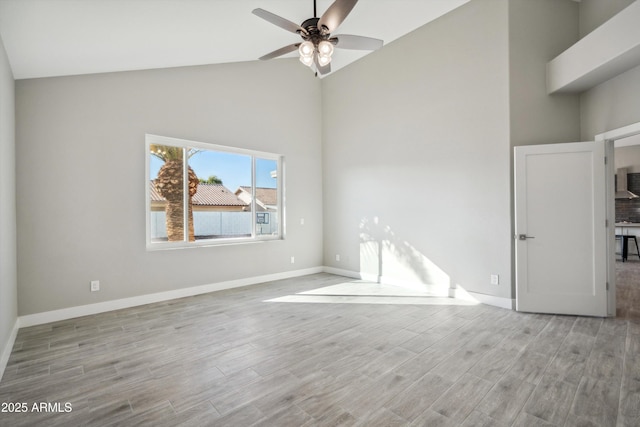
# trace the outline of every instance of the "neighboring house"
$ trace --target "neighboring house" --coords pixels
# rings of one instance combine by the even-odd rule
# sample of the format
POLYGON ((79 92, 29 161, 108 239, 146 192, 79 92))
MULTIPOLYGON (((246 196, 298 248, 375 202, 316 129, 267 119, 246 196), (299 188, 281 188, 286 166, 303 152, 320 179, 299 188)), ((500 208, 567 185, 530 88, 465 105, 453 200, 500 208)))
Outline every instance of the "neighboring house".
MULTIPOLYGON (((250 205, 238 197, 232 192, 221 184, 207 184, 199 183, 197 192, 192 199, 195 239, 203 239, 244 236, 251 235, 251 222, 250 205)), ((165 209, 166 201, 156 190, 151 180, 150 188, 151 216, 150 220, 152 240, 166 240, 166 222, 165 209)))
MULTIPOLYGON (((277 215, 271 215, 270 212, 276 212, 278 208, 277 189, 275 188, 256 187, 256 196, 255 200, 256 204, 256 233, 260 235, 277 234, 278 230, 277 215)), ((252 198, 251 187, 244 186, 240 186, 235 193, 238 198, 250 205, 252 198)))
MULTIPOLYGON (((221 184, 206 184, 200 183, 196 193, 192 199, 193 212, 204 211, 213 211, 217 212, 226 211, 230 211, 241 212, 249 210, 249 204, 238 197, 232 192, 221 184)), ((166 201, 156 190, 151 181, 150 190, 151 211, 165 211, 166 201)))
MULTIPOLYGON (((277 188, 272 188, 256 187, 256 211, 276 211, 278 202, 277 199, 277 188)), ((250 205, 252 197, 251 187, 241 186, 236 190, 235 195, 240 199, 250 205)))

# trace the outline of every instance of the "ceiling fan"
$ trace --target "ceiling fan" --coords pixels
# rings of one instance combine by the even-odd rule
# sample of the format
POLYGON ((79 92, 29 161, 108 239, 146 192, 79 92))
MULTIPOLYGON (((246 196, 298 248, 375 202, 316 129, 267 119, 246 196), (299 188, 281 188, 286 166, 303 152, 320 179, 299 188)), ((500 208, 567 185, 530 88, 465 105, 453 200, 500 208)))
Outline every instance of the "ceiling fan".
POLYGON ((314 17, 307 19, 299 25, 293 22, 260 8, 254 9, 252 13, 261 18, 288 31, 300 35, 302 42, 292 44, 278 49, 259 58, 261 60, 269 60, 289 53, 298 50, 301 62, 310 67, 314 66, 317 74, 324 75, 331 71, 331 58, 335 47, 344 49, 365 50, 376 50, 383 46, 383 40, 373 38, 346 34, 331 35, 345 19, 359 0, 335 0, 320 18, 317 17, 316 8, 316 1, 314 0, 314 17))

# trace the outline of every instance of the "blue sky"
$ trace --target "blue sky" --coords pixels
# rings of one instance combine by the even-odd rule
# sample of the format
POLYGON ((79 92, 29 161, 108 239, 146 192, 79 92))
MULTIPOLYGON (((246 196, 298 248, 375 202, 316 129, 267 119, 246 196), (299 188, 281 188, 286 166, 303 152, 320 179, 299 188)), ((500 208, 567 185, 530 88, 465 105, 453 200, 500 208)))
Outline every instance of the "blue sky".
MULTIPOLYGON (((203 150, 192 156, 189 160, 189 164, 199 178, 206 180, 210 175, 215 175, 222 180, 224 186, 233 192, 240 186, 251 186, 251 161, 250 156, 238 154, 203 150)), ((271 178, 270 172, 277 169, 277 162, 274 160, 256 158, 256 183, 257 187, 277 188, 276 179, 271 178)), ((150 156, 150 179, 154 179, 163 163, 163 162, 154 156, 150 156)))

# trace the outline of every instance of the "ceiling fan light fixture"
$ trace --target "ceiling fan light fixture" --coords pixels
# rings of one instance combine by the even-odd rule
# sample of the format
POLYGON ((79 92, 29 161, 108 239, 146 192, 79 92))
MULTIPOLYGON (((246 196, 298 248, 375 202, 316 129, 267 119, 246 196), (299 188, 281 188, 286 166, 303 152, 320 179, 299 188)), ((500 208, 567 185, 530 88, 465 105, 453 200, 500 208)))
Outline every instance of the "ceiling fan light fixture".
POLYGON ((313 57, 312 55, 310 56, 300 56, 299 59, 303 64, 310 67, 312 65, 313 61, 313 57))
POLYGON ((325 75, 332 72, 330 65, 335 47, 342 49, 367 50, 376 50, 383 46, 383 40, 353 35, 332 35, 346 18, 359 0, 334 0, 319 18, 316 12, 316 1, 314 0, 314 12, 313 17, 305 20, 300 25, 260 8, 254 9, 253 14, 283 29, 296 34, 302 38, 303 42, 296 43, 285 46, 259 58, 261 61, 275 58, 285 55, 298 49, 299 53, 299 60, 304 64, 316 70, 316 75, 325 75))
POLYGON ((306 42, 301 43, 298 50, 301 57, 312 57, 314 50, 314 46, 312 42, 310 41, 304 41, 306 42))
POLYGON ((332 56, 334 49, 334 47, 332 43, 326 40, 322 40, 318 45, 318 51, 321 56, 325 56, 330 57, 332 56))
POLYGON ((323 67, 327 65, 331 62, 331 56, 328 56, 319 54, 318 57, 318 61, 319 65, 323 67))
POLYGON ((306 41, 301 43, 298 49, 300 56, 299 58, 301 62, 307 66, 311 66, 313 62, 313 57, 315 50, 314 44, 310 41, 306 41))

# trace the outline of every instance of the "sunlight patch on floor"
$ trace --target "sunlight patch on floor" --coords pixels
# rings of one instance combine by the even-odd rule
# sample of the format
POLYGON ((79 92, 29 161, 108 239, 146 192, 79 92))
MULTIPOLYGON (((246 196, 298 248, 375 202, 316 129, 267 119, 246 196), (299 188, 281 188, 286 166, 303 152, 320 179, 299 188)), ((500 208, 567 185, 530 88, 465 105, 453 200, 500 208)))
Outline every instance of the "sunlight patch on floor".
POLYGON ((434 296, 434 294, 424 290, 419 290, 395 285, 376 283, 364 281, 351 281, 299 293, 306 295, 351 295, 374 296, 394 296, 413 297, 434 296))
POLYGON ((319 303, 350 304, 393 304, 416 305, 462 305, 466 306, 477 305, 479 302, 439 296, 423 290, 410 289, 399 286, 362 281, 351 281, 333 285, 267 300, 267 302, 319 303))

